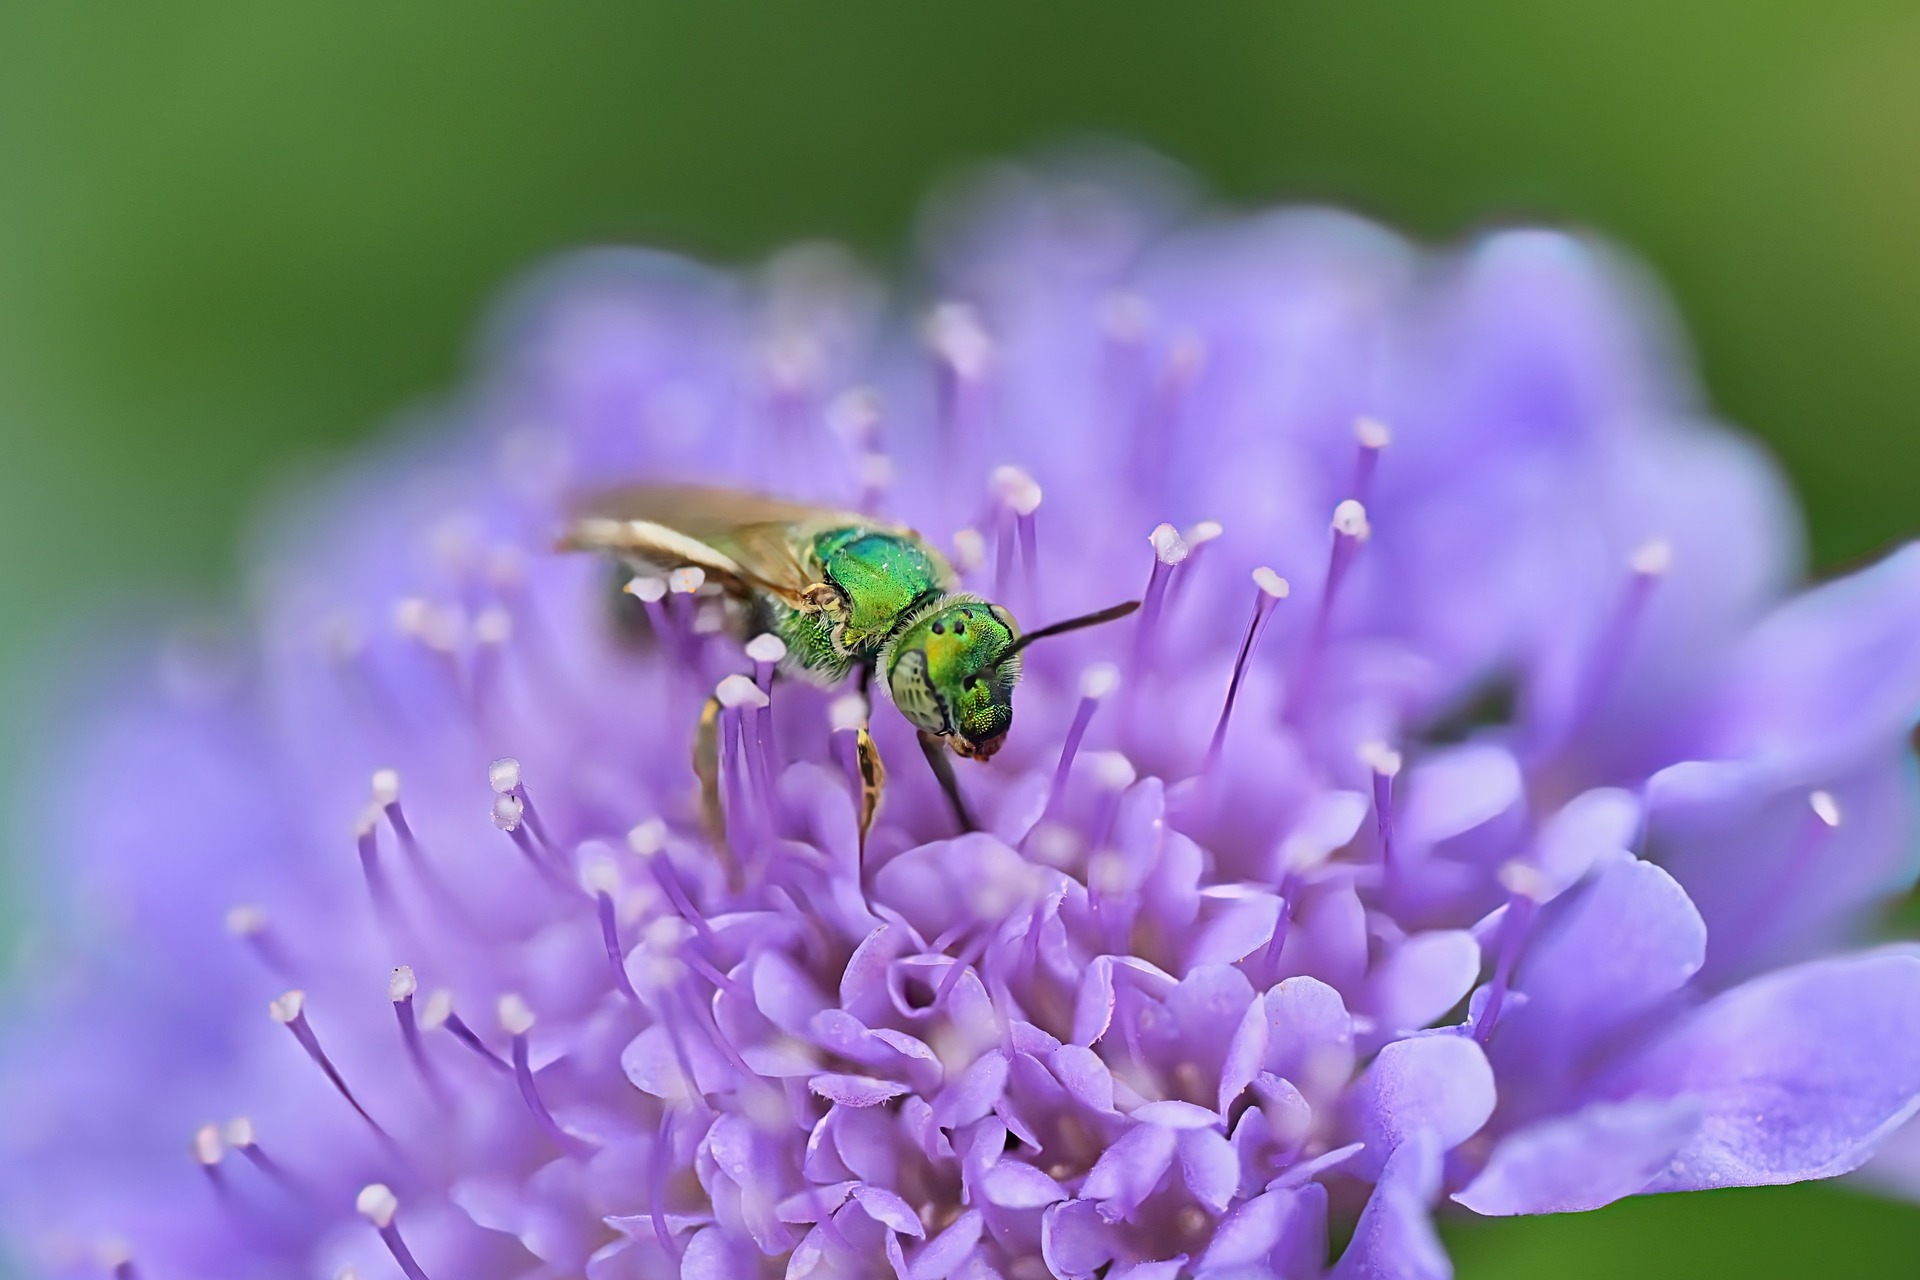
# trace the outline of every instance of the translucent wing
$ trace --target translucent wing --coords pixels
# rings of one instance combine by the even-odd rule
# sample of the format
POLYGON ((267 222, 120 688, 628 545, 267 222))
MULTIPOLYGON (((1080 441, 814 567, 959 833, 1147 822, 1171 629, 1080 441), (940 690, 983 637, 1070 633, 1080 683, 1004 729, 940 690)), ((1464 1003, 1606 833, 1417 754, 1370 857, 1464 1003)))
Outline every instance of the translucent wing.
POLYGON ((803 592, 818 579, 803 559, 808 536, 818 530, 859 525, 880 529, 891 528, 863 516, 719 488, 683 486, 636 486, 596 494, 579 503, 561 546, 565 549, 605 551, 663 572, 696 565, 724 589, 741 596, 758 589, 799 606, 803 592))

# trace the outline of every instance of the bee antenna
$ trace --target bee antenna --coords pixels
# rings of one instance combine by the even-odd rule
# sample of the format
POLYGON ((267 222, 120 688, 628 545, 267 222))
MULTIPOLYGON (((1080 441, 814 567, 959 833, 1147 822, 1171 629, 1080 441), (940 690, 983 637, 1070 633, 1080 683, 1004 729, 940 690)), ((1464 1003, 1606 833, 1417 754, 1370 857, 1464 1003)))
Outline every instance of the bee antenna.
POLYGON ((1060 621, 1019 636, 997 661, 996 666, 1003 664, 1028 646, 1039 640, 1121 619, 1136 611, 1142 603, 1133 599, 1098 611, 1060 621))

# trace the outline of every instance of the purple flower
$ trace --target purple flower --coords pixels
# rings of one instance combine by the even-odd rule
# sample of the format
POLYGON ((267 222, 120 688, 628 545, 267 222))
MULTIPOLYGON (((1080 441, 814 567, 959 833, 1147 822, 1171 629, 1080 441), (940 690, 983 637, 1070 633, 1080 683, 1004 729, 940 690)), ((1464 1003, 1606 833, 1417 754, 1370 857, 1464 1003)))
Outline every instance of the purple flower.
POLYGON ((0 1093, 7 1228, 41 1275, 88 1277, 1009 1277, 1445 1276, 1435 1208, 1503 1215, 1589 1209, 1638 1192, 1795 1181, 1852 1171, 1920 1107, 1920 951, 1847 951, 1915 876, 1911 728, 1920 709, 1920 551, 1787 599, 1799 544, 1783 482, 1754 446, 1705 420, 1632 274, 1592 243, 1545 231, 1504 232, 1438 258, 1350 217, 1315 211, 1226 218, 1193 210, 1178 180, 1137 162, 998 171, 938 207, 921 282, 895 299, 834 251, 797 249, 748 278, 636 252, 581 257, 520 298, 472 395, 287 520, 244 642, 168 656, 38 792, 39 945, 9 1028, 0 1093), (698 595, 645 582, 621 598, 610 565, 550 552, 570 494, 642 477, 765 490, 910 521, 1030 626, 1145 593, 1138 616, 1033 650, 1005 750, 958 773, 982 830, 959 834, 902 718, 882 705, 872 721, 892 782, 862 859, 845 696, 769 677, 773 655, 710 630, 698 595), (688 753, 703 701, 723 681, 729 856, 706 837, 688 753))

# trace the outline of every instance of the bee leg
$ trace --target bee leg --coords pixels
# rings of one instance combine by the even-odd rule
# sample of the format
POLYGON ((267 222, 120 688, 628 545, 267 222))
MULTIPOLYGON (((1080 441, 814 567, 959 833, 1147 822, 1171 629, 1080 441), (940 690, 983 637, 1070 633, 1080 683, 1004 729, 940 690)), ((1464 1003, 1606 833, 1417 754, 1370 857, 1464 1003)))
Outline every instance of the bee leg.
POLYGON ((867 726, 863 723, 856 732, 856 761, 860 778, 861 792, 858 817, 858 845, 860 860, 863 866, 868 835, 876 817, 886 782, 885 766, 867 726))
POLYGON ((970 833, 980 829, 962 795, 945 745, 939 736, 920 730, 918 736, 923 755, 946 797, 961 831, 970 833))
POLYGON ((695 734, 692 756, 693 768, 699 784, 701 816, 711 844, 718 851, 726 866, 729 884, 739 888, 737 865, 728 842, 719 779, 719 731, 722 706, 717 697, 710 696, 703 707, 695 734))

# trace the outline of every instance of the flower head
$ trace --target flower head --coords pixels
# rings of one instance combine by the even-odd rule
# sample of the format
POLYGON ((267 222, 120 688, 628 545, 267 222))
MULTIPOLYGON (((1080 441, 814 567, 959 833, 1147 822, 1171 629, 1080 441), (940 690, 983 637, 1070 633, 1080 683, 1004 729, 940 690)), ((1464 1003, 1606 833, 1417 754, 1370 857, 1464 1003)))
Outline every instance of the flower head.
POLYGON ((1789 1181, 1850 1171, 1920 1105, 1920 956, 1842 950, 1914 878, 1910 731, 1920 702, 1920 558, 1912 551, 1791 599, 1795 519, 1777 474, 1752 446, 1701 418, 1640 293, 1602 248, 1558 233, 1504 232, 1443 258, 1330 212, 1203 218, 1163 175, 1072 167, 997 173, 939 208, 923 287, 892 301, 843 254, 806 248, 742 278, 643 253, 591 254, 547 277, 510 311, 484 378, 448 421, 380 456, 288 526, 248 644, 167 664, 36 805, 51 880, 42 956, 10 1029, 0 1105, 9 1228, 45 1275, 520 1277, 1445 1275, 1429 1215, 1444 1201, 1489 1215, 1588 1209, 1636 1192, 1789 1181), (622 583, 613 565, 551 550, 578 493, 634 480, 729 486, 878 514, 917 527, 976 591, 1034 627, 1138 594, 1137 615, 1029 649, 1010 734, 989 763, 954 762, 977 831, 960 831, 900 714, 870 708, 889 778, 875 827, 860 838, 859 695, 776 678, 786 647, 730 632, 702 569, 622 583), (716 746, 720 837, 688 757, 705 714, 716 746))

